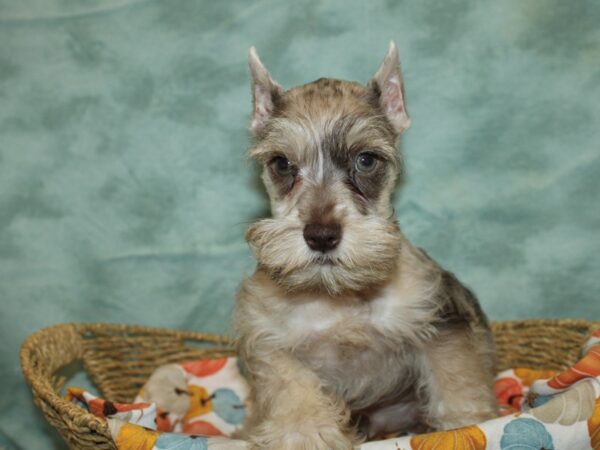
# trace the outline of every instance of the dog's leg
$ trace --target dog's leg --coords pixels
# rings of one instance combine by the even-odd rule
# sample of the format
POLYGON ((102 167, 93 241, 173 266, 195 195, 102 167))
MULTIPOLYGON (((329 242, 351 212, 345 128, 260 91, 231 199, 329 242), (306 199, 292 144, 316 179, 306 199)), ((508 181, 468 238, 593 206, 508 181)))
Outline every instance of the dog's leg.
POLYGON ((369 440, 387 434, 409 432, 415 432, 417 426, 420 425, 419 408, 418 402, 414 399, 406 401, 402 400, 382 407, 375 407, 359 413, 356 419, 358 430, 369 440))
POLYGON ((288 353, 276 352, 259 357, 255 355, 246 361, 249 374, 252 378, 253 394, 253 404, 246 434, 252 449, 268 450, 352 450, 353 435, 348 428, 349 412, 341 400, 335 400, 322 391, 321 383, 317 375, 288 353))
POLYGON ((434 429, 445 430, 476 423, 493 418, 497 416, 497 403, 492 389, 494 372, 494 363, 493 348, 486 329, 481 327, 473 331, 466 326, 458 328, 451 328, 440 330, 440 334, 424 350, 422 357, 420 392, 425 395, 423 414, 425 422, 434 429))

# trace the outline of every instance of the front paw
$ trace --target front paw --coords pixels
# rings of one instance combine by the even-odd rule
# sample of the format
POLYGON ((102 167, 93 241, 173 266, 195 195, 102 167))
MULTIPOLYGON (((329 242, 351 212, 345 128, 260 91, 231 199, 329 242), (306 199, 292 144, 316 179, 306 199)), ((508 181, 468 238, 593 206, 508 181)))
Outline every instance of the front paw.
POLYGON ((300 424, 294 429, 289 429, 285 430, 276 424, 270 424, 266 423, 262 425, 263 433, 256 435, 250 437, 251 449, 254 450, 353 450, 353 444, 351 439, 335 426, 309 428, 300 424))

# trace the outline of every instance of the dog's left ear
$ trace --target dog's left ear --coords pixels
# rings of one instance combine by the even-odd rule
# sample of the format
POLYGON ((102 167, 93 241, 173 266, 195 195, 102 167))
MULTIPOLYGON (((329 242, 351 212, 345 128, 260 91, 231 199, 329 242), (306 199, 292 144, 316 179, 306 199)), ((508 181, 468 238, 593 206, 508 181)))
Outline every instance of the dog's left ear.
POLYGON ((409 127, 411 122, 407 112, 404 100, 404 90, 398 52, 395 43, 391 40, 386 57, 376 73, 370 81, 369 86, 378 94, 380 104, 388 119, 398 133, 400 133, 409 127))
POLYGON ((251 47, 249 51, 248 61, 251 74, 251 83, 253 103, 253 112, 250 130, 255 136, 260 133, 271 117, 276 103, 279 98, 284 91, 282 87, 272 79, 268 71, 260 60, 255 48, 251 47))

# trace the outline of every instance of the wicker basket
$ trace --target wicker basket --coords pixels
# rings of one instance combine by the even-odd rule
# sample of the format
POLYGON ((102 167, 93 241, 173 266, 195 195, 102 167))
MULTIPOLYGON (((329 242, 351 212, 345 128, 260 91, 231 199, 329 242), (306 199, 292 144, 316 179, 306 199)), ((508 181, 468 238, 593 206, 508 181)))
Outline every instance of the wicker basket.
MULTIPOLYGON (((154 369, 160 365, 205 357, 220 357, 233 355, 229 338, 206 334, 136 326, 101 324, 64 324, 44 329, 30 336, 21 348, 21 363, 25 378, 31 386, 34 400, 49 421, 60 433, 72 449, 83 450, 115 449, 106 423, 75 405, 64 400, 58 393, 66 379, 56 373, 62 368, 80 361, 105 398, 120 402, 131 401, 154 369)), ((600 322, 565 320, 533 320, 528 321, 496 322, 493 326, 499 357, 499 370, 514 367, 528 367, 550 369, 563 369, 577 361, 582 344, 589 334, 600 327, 600 322)))

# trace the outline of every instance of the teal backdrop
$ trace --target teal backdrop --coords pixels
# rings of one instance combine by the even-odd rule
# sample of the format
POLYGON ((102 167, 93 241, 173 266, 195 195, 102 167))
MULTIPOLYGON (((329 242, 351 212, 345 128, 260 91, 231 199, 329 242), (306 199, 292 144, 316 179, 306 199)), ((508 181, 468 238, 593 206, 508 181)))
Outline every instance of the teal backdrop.
POLYGON ((600 319, 600 1, 531 0, 483 1, 468 0, 370 1, 53 0, 0 1, 0 447, 28 450, 65 448, 34 407, 19 368, 18 353, 22 339, 37 329, 61 322, 82 321, 123 322, 226 333, 239 279, 253 271, 253 261, 242 236, 248 223, 266 213, 267 205, 254 168, 245 161, 250 104, 246 55, 253 44, 277 80, 288 87, 326 76, 366 82, 379 65, 392 38, 399 44, 409 108, 414 124, 402 140, 407 176, 395 200, 398 218, 406 234, 475 290, 489 316, 495 320, 560 317, 600 319))

